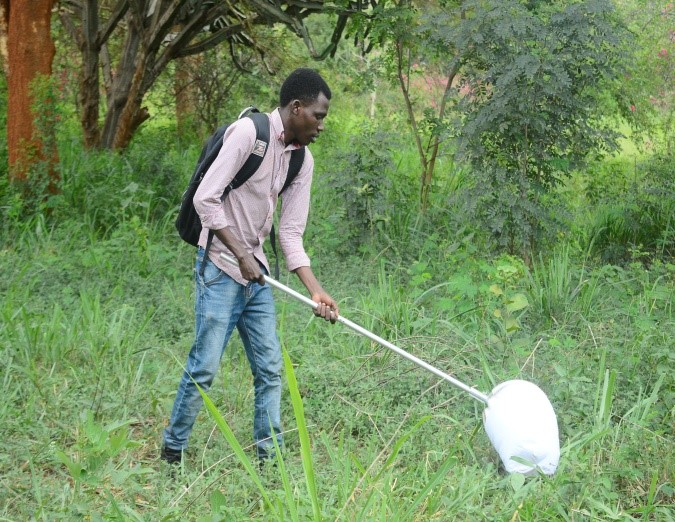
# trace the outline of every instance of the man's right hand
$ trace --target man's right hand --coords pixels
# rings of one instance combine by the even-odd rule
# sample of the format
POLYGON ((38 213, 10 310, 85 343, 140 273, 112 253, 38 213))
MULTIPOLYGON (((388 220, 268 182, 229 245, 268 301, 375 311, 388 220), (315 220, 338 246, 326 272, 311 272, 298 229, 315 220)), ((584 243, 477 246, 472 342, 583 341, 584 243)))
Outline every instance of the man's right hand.
POLYGON ((256 281, 261 285, 265 285, 265 279, 258 262, 252 254, 247 253, 238 258, 239 268, 243 278, 249 281, 256 281))
POLYGON ((256 281, 261 285, 265 285, 265 279, 258 262, 253 255, 245 250, 236 237, 226 226, 224 228, 213 231, 221 242, 227 246, 237 260, 242 277, 248 281, 256 281))

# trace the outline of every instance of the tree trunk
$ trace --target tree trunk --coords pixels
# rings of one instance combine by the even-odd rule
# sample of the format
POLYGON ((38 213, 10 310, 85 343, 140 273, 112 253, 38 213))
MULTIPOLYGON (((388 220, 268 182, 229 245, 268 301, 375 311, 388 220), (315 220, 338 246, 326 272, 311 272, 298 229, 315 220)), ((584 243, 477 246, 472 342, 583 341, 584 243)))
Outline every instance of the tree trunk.
POLYGON ((147 55, 143 52, 141 52, 131 84, 126 101, 120 113, 112 145, 113 149, 118 150, 126 148, 129 144, 135 132, 140 125, 150 117, 148 109, 140 106, 147 91, 144 87, 145 82, 146 66, 148 59, 147 55))
POLYGON ((9 73, 8 78, 8 106, 12 108, 8 113, 7 143, 9 155, 10 179, 25 180, 31 166, 39 161, 47 163, 50 180, 49 187, 51 192, 55 190, 58 174, 55 168, 58 160, 55 150, 45 150, 44 143, 54 143, 53 138, 37 135, 46 132, 54 132, 54 129, 36 129, 34 123, 35 117, 30 87, 32 81, 42 75, 46 77, 51 76, 55 47, 51 37, 51 15, 55 0, 12 0, 11 5, 6 1, 7 17, 7 49, 9 73))
POLYGON ((136 64, 142 62, 139 58, 140 38, 138 32, 131 26, 134 21, 130 20, 123 53, 110 90, 107 101, 107 109, 101 137, 101 147, 105 149, 112 149, 115 142, 115 138, 123 111, 132 98, 131 93, 132 84, 137 74, 136 64))
POLYGON ((83 61, 81 83, 79 91, 79 100, 81 107, 81 122, 85 147, 89 149, 98 147, 100 143, 99 110, 100 97, 99 84, 99 56, 98 33, 99 27, 98 0, 86 0, 83 5, 83 13, 82 30, 85 36, 80 43, 83 61))
POLYGON ((8 76, 9 72, 8 66, 9 62, 7 45, 9 14, 9 0, 0 0, 0 62, 5 76, 8 76))
POLYGON ((197 98, 197 91, 193 79, 193 66, 197 66, 201 59, 201 55, 195 55, 182 58, 176 60, 174 82, 174 88, 176 104, 175 110, 178 134, 188 134, 195 129, 198 99, 197 98))

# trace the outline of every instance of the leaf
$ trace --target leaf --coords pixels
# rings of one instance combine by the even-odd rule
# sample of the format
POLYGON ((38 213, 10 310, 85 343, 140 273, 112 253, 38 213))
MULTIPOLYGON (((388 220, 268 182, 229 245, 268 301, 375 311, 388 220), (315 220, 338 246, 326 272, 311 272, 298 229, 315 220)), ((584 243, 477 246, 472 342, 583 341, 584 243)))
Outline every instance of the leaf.
POLYGON ((216 489, 213 492, 210 497, 210 503, 212 512, 219 513, 222 507, 226 505, 227 501, 225 497, 221 491, 216 489))
POLYGON ((322 520, 321 510, 316 487, 315 476, 312 460, 310 439, 305 417, 303 404, 291 359, 286 349, 283 349, 283 357, 291 400, 298 428, 298 435, 300 440, 302 463, 305 474, 305 479, 313 511, 313 518, 317 521, 322 520))
POLYGON ((444 298, 433 301, 433 306, 435 310, 442 311, 447 311, 455 309, 457 304, 454 299, 444 298))
POLYGON ((504 322, 506 331, 509 333, 516 331, 521 328, 517 320, 513 318, 506 318, 504 322))
POLYGON ((498 266, 497 265, 497 270, 502 276, 503 277, 506 275, 510 275, 517 274, 518 270, 517 268, 511 265, 503 264, 498 266))
POLYGON ((519 473, 513 473, 510 477, 510 483, 515 492, 518 492, 524 485, 525 481, 525 477, 523 474, 519 473))
POLYGON ((84 469, 80 463, 76 462, 69 457, 63 452, 59 450, 55 452, 55 455, 58 460, 67 467, 72 478, 76 481, 80 480, 82 476, 84 469))
POLYGON ((202 397, 205 407, 212 417, 221 432, 233 450, 238 459, 257 487, 266 504, 269 506, 272 512, 276 512, 274 505, 266 489, 263 485, 250 460, 237 440, 232 430, 207 394, 203 391, 201 387, 195 382, 197 389, 202 397))
POLYGON ((401 517, 397 517, 398 520, 412 520, 414 519, 413 515, 415 511, 421 504, 424 500, 445 477, 451 468, 459 461, 455 455, 450 455, 443 463, 425 486, 417 495, 405 514, 401 517))
POLYGON ((138 191, 139 187, 138 183, 134 182, 130 182, 123 190, 122 188, 122 192, 128 192, 133 194, 134 193, 138 191))
POLYGON ((490 292, 497 296, 502 296, 504 293, 500 287, 498 285, 494 284, 489 287, 490 292))
POLYGON ((513 312, 521 310, 529 306, 528 298, 522 293, 518 293, 511 297, 506 305, 506 309, 510 312, 513 312))
POLYGON ((400 438, 396 442, 393 447, 391 453, 384 464, 381 469, 375 477, 374 482, 378 480, 381 474, 392 465, 403 445, 422 425, 431 419, 431 416, 424 416, 405 434, 400 438))

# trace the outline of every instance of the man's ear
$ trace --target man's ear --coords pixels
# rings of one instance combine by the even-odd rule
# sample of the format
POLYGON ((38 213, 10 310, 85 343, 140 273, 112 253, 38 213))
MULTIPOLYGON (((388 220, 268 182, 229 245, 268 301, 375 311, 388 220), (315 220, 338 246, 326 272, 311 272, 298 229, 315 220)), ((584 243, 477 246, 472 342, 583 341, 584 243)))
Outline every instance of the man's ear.
POLYGON ((299 99, 296 99, 291 101, 291 110, 292 114, 297 115, 301 106, 301 103, 299 99))

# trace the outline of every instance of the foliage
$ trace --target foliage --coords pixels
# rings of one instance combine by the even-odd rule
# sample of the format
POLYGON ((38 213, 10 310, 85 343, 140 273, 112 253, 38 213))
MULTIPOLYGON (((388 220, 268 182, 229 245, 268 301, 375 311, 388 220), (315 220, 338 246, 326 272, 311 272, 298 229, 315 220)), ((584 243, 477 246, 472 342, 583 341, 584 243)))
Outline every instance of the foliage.
MULTIPOLYGON (((342 314, 485 393, 506 379, 523 378, 539 384, 554 405, 561 434, 562 460, 554 477, 505 476, 481 426, 481 408, 467 396, 410 363, 337 325, 329 325, 287 298, 277 295, 278 335, 288 354, 282 404, 285 450, 274 467, 255 468, 251 439, 252 376, 239 338, 232 336, 207 402, 215 423, 204 410, 195 426, 183 466, 172 472, 158 459, 162 434, 193 332, 194 251, 178 240, 173 225, 177 203, 199 152, 199 143, 179 141, 172 121, 149 121, 122 154, 84 150, 68 119, 57 137, 64 192, 52 209, 25 216, 8 212, 3 184, 0 236, 0 430, 1 518, 9 520, 138 520, 189 521, 314 519, 368 521, 413 520, 671 520, 675 495, 673 480, 674 335, 673 303, 675 268, 664 240, 647 253, 643 239, 615 248, 630 254, 620 265, 603 263, 602 232, 589 220, 610 204, 645 222, 631 202, 647 210, 661 198, 664 210, 672 192, 671 159, 652 156, 632 162, 604 157, 554 192, 569 203, 575 228, 558 236, 559 247, 536 257, 530 268, 518 257, 494 254, 485 245, 483 223, 458 211, 476 169, 443 162, 426 214, 418 213, 417 149, 403 129, 402 110, 380 80, 376 100, 348 75, 359 68, 344 54, 323 68, 335 94, 326 131, 312 149, 317 165, 306 244, 320 283, 339 301, 342 314), (348 177, 337 179, 346 171, 374 189, 361 195, 348 177), (456 207, 439 204, 449 192, 458 194, 456 207), (313 476, 315 495, 307 487, 308 470, 313 476)), ((256 99, 275 97, 274 90, 251 90, 256 99)), ((297 279, 285 273, 286 282, 297 288, 297 279)))
POLYGON ((121 483, 131 475, 136 474, 141 474, 145 471, 139 469, 131 470, 131 473, 121 473, 111 466, 111 461, 123 452, 138 446, 137 442, 128 439, 129 432, 128 425, 136 421, 131 419, 103 426, 96 422, 92 412, 88 411, 83 415, 84 419, 79 428, 81 439, 71 446, 72 456, 60 450, 55 451, 55 457, 67 467, 75 486, 75 498, 79 497, 82 485, 98 486, 108 481, 117 479, 121 483))
POLYGON ((570 310, 579 308, 583 311, 584 315, 588 313, 588 308, 593 302, 594 292, 597 288, 597 283, 585 273, 585 266, 578 269, 573 265, 568 245, 554 252, 546 262, 542 255, 534 262, 530 276, 531 286, 530 292, 538 310, 540 310, 544 318, 559 322, 565 321, 570 310), (574 306, 577 299, 585 301, 586 307, 574 306))
POLYGON ((391 4, 380 3, 366 25, 357 18, 351 28, 357 40, 376 42, 382 54, 375 62, 384 77, 398 85, 403 98, 409 123, 420 163, 419 192, 420 209, 425 212, 429 207, 435 167, 442 145, 447 145, 447 139, 451 136, 447 113, 453 82, 459 70, 460 63, 453 42, 453 36, 461 17, 446 5, 426 2, 420 3, 405 1, 391 4))
POLYGON ((497 245, 528 260, 530 251, 554 233, 559 225, 560 208, 548 195, 590 153, 615 149, 617 135, 595 101, 599 90, 611 87, 621 72, 622 64, 621 50, 625 36, 609 3, 604 0, 590 0, 565 6, 540 4, 531 8, 520 2, 477 2, 464 5, 472 14, 462 26, 460 41, 465 68, 462 88, 465 116, 460 129, 460 155, 471 163, 474 173, 474 190, 466 210, 490 230, 497 245))
POLYGON ((659 155, 636 162, 629 178, 625 171, 615 168, 611 170, 597 172, 587 189, 595 209, 588 225, 587 232, 589 243, 593 253, 600 255, 604 262, 625 263, 636 255, 646 260, 656 258, 667 259, 675 256, 675 200, 672 196, 675 192, 675 181, 673 177, 673 158, 659 155))
MULTIPOLYGON (((287 32, 277 27, 261 29, 251 28, 257 41, 268 50, 263 54, 244 47, 237 49, 237 63, 233 63, 230 50, 219 47, 207 50, 196 56, 190 56, 172 62, 149 94, 147 99, 170 118, 179 110, 179 98, 189 99, 188 113, 179 116, 189 119, 187 127, 203 138, 223 124, 236 118, 243 108, 254 105, 263 111, 272 111, 278 104, 278 92, 281 79, 287 69, 292 70, 305 59, 304 53, 293 49, 285 37, 287 32)), ((185 139, 194 139, 190 134, 185 139)))
POLYGON ((233 68, 247 69, 247 55, 258 54, 267 71, 274 71, 265 56, 278 56, 274 49, 274 40, 265 40, 254 27, 281 24, 289 28, 291 34, 301 37, 311 57, 321 59, 334 52, 344 29, 347 18, 355 11, 365 9, 360 4, 354 9, 337 5, 325 6, 321 3, 309 5, 300 10, 285 4, 274 5, 256 0, 236 8, 228 4, 187 0, 174 0, 160 5, 150 0, 129 3, 121 3, 110 9, 104 5, 66 1, 59 13, 62 25, 79 48, 81 61, 81 79, 79 97, 83 135, 87 148, 123 149, 128 145, 134 133, 150 116, 148 107, 143 105, 145 98, 172 60, 197 55, 222 44, 228 44, 233 68), (304 21, 309 16, 327 11, 337 13, 332 37, 326 49, 316 50, 304 21), (99 121, 101 91, 106 91, 104 121, 99 121), (242 59, 241 47, 250 49, 242 59), (104 73, 101 79, 100 68, 104 73))
POLYGON ((58 158, 56 141, 60 126, 62 108, 59 102, 58 90, 52 78, 39 74, 30 84, 30 96, 33 101, 31 111, 34 116, 32 141, 21 143, 22 153, 21 165, 16 165, 12 168, 25 169, 25 177, 21 178, 10 176, 3 202, 3 209, 13 219, 28 217, 51 210, 57 203, 61 180, 56 162, 58 158))
MULTIPOLYGON (((484 391, 504 380, 521 377, 535 382, 549 395, 559 419, 563 456, 557 473, 549 479, 499 475, 497 458, 480 426, 481 412, 474 401, 403 360, 336 325, 327 325, 287 298, 277 297, 280 340, 288 350, 286 376, 295 375, 284 388, 285 451, 277 467, 246 470, 241 458, 254 459, 250 448, 251 374, 239 339, 231 341, 208 397, 231 431, 230 443, 218 435, 206 412, 198 418, 183 467, 172 476, 159 460, 160 432, 170 410, 182 362, 192 340, 193 252, 177 239, 172 225, 173 209, 160 200, 161 184, 151 185, 156 168, 167 168, 163 184, 182 171, 181 163, 193 164, 189 151, 173 150, 167 129, 145 129, 124 155, 83 152, 79 146, 61 142, 65 198, 82 206, 57 208, 58 220, 41 214, 27 221, 10 220, 2 231, 0 261, 0 356, 1 368, 0 435, 5 444, 0 463, 6 487, 0 497, 0 516, 11 520, 87 518, 137 520, 271 520, 276 512, 288 519, 312 520, 317 504, 324 520, 413 520, 493 518, 501 520, 650 517, 667 520, 672 509, 673 416, 673 264, 611 266, 579 261, 574 247, 539 265, 535 275, 518 258, 485 254, 467 230, 445 230, 433 212, 418 221, 415 198, 401 199, 385 230, 375 230, 371 243, 388 246, 348 255, 316 256, 315 272, 340 303, 343 315, 378 332, 402 348, 484 391), (316 488, 314 501, 304 484, 310 465, 316 488), (557 299, 562 312, 545 321, 548 305, 557 299), (308 442, 302 442, 294 420, 303 417, 308 442), (118 188, 132 181, 140 185, 132 197, 118 188), (162 142, 167 167, 150 152, 162 142), (87 183, 75 184, 70 173, 90 173, 87 183), (589 291, 573 293, 582 277, 589 291)), ((313 209, 333 208, 338 196, 319 190, 314 194, 313 209)), ((317 251, 330 253, 334 235, 314 237, 317 251)), ((318 149, 317 164, 333 164, 326 150, 318 149)), ((403 176, 408 173, 383 169, 379 176, 403 176)))
POLYGON ((56 207, 53 219, 60 220, 78 216, 88 216, 98 233, 107 234, 120 222, 126 222, 135 216, 145 225, 173 216, 168 214, 176 211, 181 195, 194 168, 199 152, 197 142, 193 148, 173 147, 167 151, 167 136, 172 133, 170 128, 159 129, 140 132, 127 150, 122 153, 106 151, 87 151, 75 140, 62 146, 63 162, 63 191, 60 204, 56 207))
POLYGON ((397 143, 396 136, 378 129, 373 123, 365 122, 355 129, 353 135, 348 138, 348 143, 331 154, 331 159, 321 180, 321 190, 332 195, 333 203, 328 210, 327 219, 320 222, 323 230, 318 233, 339 242, 333 246, 341 251, 349 252, 369 241, 379 229, 385 227, 390 218, 389 212, 395 202, 393 182, 389 174, 394 168, 392 155, 397 143))
POLYGON ((626 95, 620 108, 644 141, 641 145, 649 152, 673 156, 673 135, 675 135, 675 110, 673 86, 675 82, 675 38, 672 21, 675 14, 675 7, 671 1, 624 1, 617 2, 618 8, 622 13, 628 27, 640 44, 633 49, 637 59, 630 66, 626 80, 626 95))

